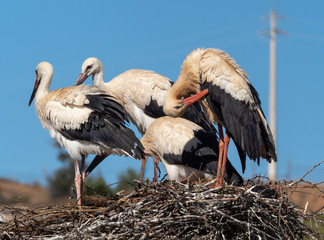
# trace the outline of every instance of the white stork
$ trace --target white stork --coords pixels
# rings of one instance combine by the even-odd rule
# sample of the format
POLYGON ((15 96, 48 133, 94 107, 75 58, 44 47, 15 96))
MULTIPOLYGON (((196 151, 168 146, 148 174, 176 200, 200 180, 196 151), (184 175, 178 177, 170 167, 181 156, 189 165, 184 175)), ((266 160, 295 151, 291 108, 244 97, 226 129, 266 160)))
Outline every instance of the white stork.
MULTIPOLYGON (((180 181, 188 179, 215 179, 218 166, 218 142, 214 134, 209 133, 198 125, 188 120, 181 118, 175 118, 167 116, 156 119, 153 123, 152 123, 144 135, 141 140, 145 150, 145 154, 161 160, 169 176, 170 180, 180 181)), ((242 178, 229 161, 226 161, 225 176, 226 182, 233 184, 243 184, 243 179, 242 178)))
POLYGON ((216 186, 223 185, 223 174, 227 153, 230 138, 232 138, 237 147, 241 161, 243 173, 245 169, 246 154, 250 159, 259 161, 260 157, 267 159, 270 163, 271 160, 277 161, 274 140, 261 107, 261 103, 257 92, 248 79, 246 72, 226 53, 217 49, 197 49, 188 55, 184 62, 178 79, 166 95, 163 109, 166 114, 175 117, 181 116, 186 110, 188 106, 199 99, 202 106, 209 119, 210 123, 214 121, 218 123, 219 134, 220 138, 219 147, 220 151, 219 158, 219 163, 216 186), (226 133, 224 138, 222 126, 224 126, 226 133), (197 95, 189 97, 192 93, 197 95))
MULTIPOLYGON (((152 71, 135 69, 129 70, 119 75, 110 81, 106 83, 103 78, 103 65, 99 59, 92 57, 85 60, 81 68, 81 73, 75 84, 77 85, 83 83, 88 77, 92 75, 94 85, 114 96, 123 107, 130 119, 143 135, 154 120, 165 115, 163 111, 163 104, 164 98, 167 92, 171 87, 173 83, 171 80, 166 77, 152 71)), ((183 117, 198 124, 211 133, 215 134, 216 130, 208 121, 201 109, 198 103, 197 103, 190 106, 183 117)), ((147 159, 148 158, 142 159, 142 165, 140 179, 141 180, 144 173, 144 169, 147 159)), ((91 163, 91 169, 86 170, 89 172, 101 162, 91 163)), ((153 158, 155 167, 159 163, 157 159, 153 158)), ((155 175, 154 179, 157 179, 157 168, 155 168, 155 175)))
POLYGON ((49 92, 49 89, 53 74, 53 68, 51 64, 47 62, 40 62, 36 68, 36 82, 29 103, 30 106, 34 98, 36 111, 43 127, 49 130, 50 135, 58 141, 62 147, 63 146, 74 160, 75 168, 75 180, 78 203, 81 208, 81 200, 83 185, 86 175, 84 169, 85 159, 88 154, 96 154, 96 158, 102 159, 111 154, 131 156, 136 159, 142 159, 144 155, 142 145, 135 135, 133 131, 126 126, 127 118, 123 108, 115 99, 96 87, 83 85, 58 89, 49 92), (79 166, 79 159, 81 156, 81 166, 79 166))

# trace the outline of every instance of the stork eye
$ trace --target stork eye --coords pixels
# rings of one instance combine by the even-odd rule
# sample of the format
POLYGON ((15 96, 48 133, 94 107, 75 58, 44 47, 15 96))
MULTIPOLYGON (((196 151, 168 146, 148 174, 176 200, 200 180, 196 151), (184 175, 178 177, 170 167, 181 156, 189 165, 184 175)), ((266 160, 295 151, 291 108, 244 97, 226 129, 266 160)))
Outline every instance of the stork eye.
POLYGON ((36 70, 35 69, 35 74, 38 75, 38 71, 36 70))
POLYGON ((183 107, 183 104, 177 106, 175 106, 174 109, 179 109, 183 107))
POLYGON ((92 67, 94 65, 88 65, 86 69, 86 71, 89 71, 92 67))

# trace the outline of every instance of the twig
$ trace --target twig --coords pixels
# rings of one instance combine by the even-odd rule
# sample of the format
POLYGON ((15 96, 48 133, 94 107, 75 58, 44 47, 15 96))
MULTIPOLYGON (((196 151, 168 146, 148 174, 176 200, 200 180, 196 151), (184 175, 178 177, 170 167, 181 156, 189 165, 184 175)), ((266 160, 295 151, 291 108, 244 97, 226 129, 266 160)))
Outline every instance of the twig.
POLYGON ((300 182, 311 172, 317 167, 323 163, 324 161, 323 159, 322 161, 321 161, 317 164, 315 165, 308 171, 298 180, 288 185, 291 186, 300 182))
POLYGON ((16 221, 0 223, 0 239, 4 238, 15 239, 15 235, 20 234, 20 239, 39 239, 44 238, 69 239, 73 238, 94 239, 177 239, 181 238, 188 239, 285 239, 289 238, 301 239, 305 236, 310 238, 317 235, 304 224, 305 219, 315 217, 310 214, 303 214, 303 210, 296 207, 288 202, 288 193, 293 187, 283 183, 278 183, 277 185, 265 184, 259 178, 255 178, 255 183, 251 180, 247 186, 225 186, 221 188, 215 188, 203 182, 195 183, 190 185, 173 182, 167 181, 155 183, 147 181, 130 193, 122 192, 117 196, 106 198, 108 207, 90 207, 84 206, 81 211, 74 205, 57 206, 53 205, 39 207, 32 210, 26 209, 17 209, 10 207, 0 210, 0 214, 9 209, 13 214, 17 214, 16 221))

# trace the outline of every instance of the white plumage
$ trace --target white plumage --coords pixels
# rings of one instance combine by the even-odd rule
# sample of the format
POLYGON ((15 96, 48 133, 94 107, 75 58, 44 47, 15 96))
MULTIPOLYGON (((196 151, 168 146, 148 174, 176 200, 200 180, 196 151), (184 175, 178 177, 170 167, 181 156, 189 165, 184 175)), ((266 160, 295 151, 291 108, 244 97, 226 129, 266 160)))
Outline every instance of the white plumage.
POLYGON ((116 97, 117 101, 122 105, 130 119, 137 128, 143 134, 157 116, 144 111, 152 101, 156 101, 156 107, 160 107, 160 114, 164 114, 162 109, 163 105, 164 97, 167 92, 171 87, 171 83, 170 79, 152 71, 137 69, 129 70, 117 76, 108 82, 104 82, 103 75, 103 65, 99 59, 93 57, 86 59, 82 65, 81 73, 76 83, 77 85, 83 83, 89 76, 93 75, 93 85, 98 87, 110 95, 116 97))
POLYGON ((123 109, 113 98, 95 86, 87 86, 83 85, 58 89, 49 92, 49 89, 53 74, 53 68, 49 62, 41 62, 36 68, 36 80, 34 89, 30 99, 29 106, 35 97, 35 104, 36 112, 40 120, 43 127, 49 130, 50 135, 58 141, 75 161, 76 176, 75 178, 78 202, 81 207, 81 198, 83 183, 85 178, 84 165, 85 157, 89 154, 96 154, 97 157, 104 158, 110 154, 125 155, 140 159, 143 155, 143 147, 132 131, 126 127, 125 123, 127 118, 123 109), (78 160, 81 156, 81 167, 79 168, 78 160), (119 137, 118 142, 113 139, 119 137))
MULTIPOLYGON (((271 132, 261 107, 261 103, 257 92, 249 81, 246 72, 226 53, 217 49, 197 49, 188 55, 183 64, 177 81, 168 92, 165 97, 164 106, 164 112, 168 115, 175 117, 181 116, 186 110, 189 105, 199 99, 202 107, 208 117, 210 122, 214 122, 218 123, 220 139, 220 144, 219 148, 221 153, 219 162, 225 165, 228 145, 231 137, 237 147, 241 160, 243 172, 245 168, 245 160, 247 155, 253 160, 259 160, 261 156, 269 161, 277 160, 275 149, 275 144, 271 132), (222 126, 226 128, 226 133, 225 138, 223 133, 222 126), (192 94, 196 94, 190 97, 188 97, 192 94)), ((217 185, 223 183, 220 171, 218 177, 219 181, 217 185)))
MULTIPOLYGON (((142 138, 141 141, 145 149, 145 154, 161 160, 171 180, 180 181, 185 180, 189 178, 194 179, 211 179, 216 178, 218 155, 217 140, 213 134, 209 133, 196 124, 188 120, 181 118, 176 118, 165 116, 155 120, 148 129, 142 138)), ((239 184, 243 182, 243 180, 228 160, 225 173, 227 182, 232 183, 239 184)))
MULTIPOLYGON (((75 84, 82 84, 91 74, 93 78, 93 84, 116 98, 116 100, 122 105, 133 124, 137 127, 140 132, 144 134, 155 119, 164 116, 163 107, 164 98, 168 90, 171 88, 172 84, 171 80, 166 77, 152 71, 136 69, 129 70, 119 75, 108 82, 104 82, 103 75, 103 64, 96 58, 92 57, 85 60, 81 68, 81 73, 75 84)), ((208 122, 200 108, 199 104, 196 105, 189 107, 188 111, 183 117, 195 122, 212 132, 216 131, 208 122)), ((141 175, 143 175, 144 168, 142 166, 141 175)), ((146 160, 143 159, 143 166, 145 166, 146 160)), ((156 159, 154 164, 157 164, 156 159)))

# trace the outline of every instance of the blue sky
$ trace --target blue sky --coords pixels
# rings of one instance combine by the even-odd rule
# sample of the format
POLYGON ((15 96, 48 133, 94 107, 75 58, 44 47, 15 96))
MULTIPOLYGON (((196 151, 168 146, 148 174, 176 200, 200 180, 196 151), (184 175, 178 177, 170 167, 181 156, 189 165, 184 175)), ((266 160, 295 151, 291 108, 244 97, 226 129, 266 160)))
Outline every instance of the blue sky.
MULTIPOLYGON (((205 0, 195 1, 151 1, 44 1, 3 1, 0 11, 1 38, 0 43, 1 54, 0 61, 1 76, 0 99, 2 106, 0 122, 1 130, 1 157, 0 177, 16 180, 28 183, 39 182, 46 185, 46 178, 62 165, 57 159, 57 150, 51 146, 52 141, 47 130, 43 129, 35 111, 34 104, 28 108, 28 103, 35 79, 34 69, 40 61, 48 61, 55 67, 51 90, 73 85, 80 72, 82 63, 86 58, 96 56, 102 61, 105 69, 104 76, 106 82, 128 69, 142 69, 153 70, 176 81, 183 61, 192 50, 201 47, 222 49, 229 53, 242 67, 249 74, 251 82, 259 92, 264 112, 268 114, 269 57, 269 38, 262 36, 259 32, 269 29, 269 21, 261 21, 261 17, 269 15, 271 8, 275 7, 284 20, 278 21, 278 27, 287 33, 286 37, 278 36, 277 50, 278 124, 277 128, 278 166, 278 178, 298 179, 309 169, 324 158, 323 127, 324 114, 323 77, 324 35, 324 1, 312 1, 312 4, 293 0, 277 1, 209 1, 205 0)), ((97 169, 109 183, 115 182, 117 175, 127 167, 139 170, 140 162, 133 159, 110 156, 97 169)), ((244 178, 248 178, 255 174, 267 175, 267 161, 261 161, 261 166, 255 166, 249 160, 244 178)), ((229 158, 241 173, 240 163, 235 147, 231 143, 229 158)), ((323 165, 306 178, 312 181, 323 181, 323 165)), ((146 177, 153 177, 152 163, 150 160, 146 177)))

